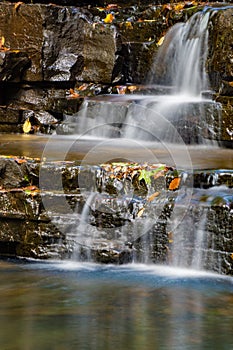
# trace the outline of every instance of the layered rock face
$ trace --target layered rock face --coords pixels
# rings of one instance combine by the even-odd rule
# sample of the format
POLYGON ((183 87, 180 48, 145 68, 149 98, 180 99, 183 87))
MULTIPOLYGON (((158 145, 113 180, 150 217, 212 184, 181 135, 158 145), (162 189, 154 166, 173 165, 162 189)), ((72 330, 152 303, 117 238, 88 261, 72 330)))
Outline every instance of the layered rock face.
MULTIPOLYGON (((40 162, 18 157, 12 158, 1 157, 0 162, 0 256, 29 257, 47 259, 55 258, 62 259, 77 255, 79 259, 92 259, 99 262, 122 263, 134 260, 173 264, 173 248, 176 237, 175 223, 185 217, 184 222, 191 228, 186 237, 181 236, 180 255, 187 256, 184 265, 190 266, 194 256, 195 232, 203 231, 204 236, 201 247, 202 267, 222 273, 233 275, 232 198, 232 171, 220 170, 177 173, 176 169, 164 166, 146 165, 112 164, 83 168, 74 162, 50 163, 44 165, 44 182, 40 183, 40 162), (88 212, 86 227, 82 228, 83 214, 88 212), (91 184, 92 191, 83 191, 88 187, 84 179, 91 184)), ((96 97, 89 104, 100 106, 97 95, 126 94, 154 94, 154 88, 146 85, 152 62, 166 32, 174 23, 187 21, 196 11, 204 10, 202 5, 187 3, 158 4, 152 1, 94 1, 88 1, 58 0, 55 5, 42 1, 38 3, 0 3, 0 132, 21 133, 65 133, 64 125, 68 133, 77 131, 80 107, 86 97, 96 97)), ((188 125, 178 118, 174 123, 178 132, 188 129, 186 143, 195 143, 200 130, 204 138, 215 138, 227 147, 232 147, 233 127, 233 95, 232 20, 233 8, 225 3, 223 9, 219 5, 212 13, 209 28, 209 50, 206 67, 209 76, 212 101, 192 108, 195 113, 192 119, 187 115, 188 125), (207 125, 197 123, 203 112, 207 118, 207 125), (221 119, 218 112, 221 108, 221 119)), ((111 107, 122 114, 126 107, 116 104, 111 107)), ((92 121, 95 116, 95 109, 91 107, 89 116, 92 121)), ((120 133, 121 123, 114 127, 114 132, 120 133)), ((182 107, 177 115, 183 114, 182 107)))
POLYGON ((106 263, 126 263, 132 261, 174 264, 174 259, 182 260, 181 266, 192 266, 198 259, 196 255, 198 250, 199 261, 201 265, 197 267, 232 275, 233 267, 232 207, 233 203, 232 190, 233 171, 197 171, 193 173, 182 172, 178 173, 175 169, 161 165, 115 163, 81 167, 74 162, 46 163, 41 167, 39 162, 15 157, 15 158, 0 158, 0 250, 1 256, 16 256, 46 259, 60 259, 75 258, 106 263), (177 239, 179 244, 178 252, 174 253, 174 245, 177 239), (201 242, 199 237, 201 229, 203 236, 201 242))

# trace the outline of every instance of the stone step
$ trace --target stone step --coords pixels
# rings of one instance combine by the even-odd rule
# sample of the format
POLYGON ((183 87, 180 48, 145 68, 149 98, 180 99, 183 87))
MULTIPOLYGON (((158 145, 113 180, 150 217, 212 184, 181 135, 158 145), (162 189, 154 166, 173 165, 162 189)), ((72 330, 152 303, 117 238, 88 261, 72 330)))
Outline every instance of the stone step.
POLYGON ((205 255, 205 268, 233 275, 232 244, 233 171, 229 170, 217 170, 197 171, 193 173, 179 172, 163 165, 147 165, 115 163, 98 166, 79 166, 71 162, 44 163, 41 169, 38 161, 15 158, 16 159, 0 158, 1 172, 0 185, 1 189, 0 204, 0 255, 40 258, 66 258, 77 252, 82 259, 92 256, 95 261, 109 263, 115 262, 120 263, 127 262, 137 257, 138 261, 143 261, 146 251, 150 260, 157 263, 168 262, 178 220, 183 226, 187 219, 194 230, 189 230, 184 238, 182 254, 194 253, 192 243, 198 228, 198 223, 205 213, 206 217, 205 228, 205 245, 202 250, 205 255), (41 185, 38 189, 39 176, 41 185))
MULTIPOLYGON (((72 115, 67 115, 63 123, 57 127, 56 132, 59 134, 75 134, 88 136, 89 135, 100 137, 118 137, 135 138, 139 140, 154 141, 165 141, 178 143, 183 142, 188 144, 193 143, 205 143, 204 139, 217 140, 221 140, 221 104, 211 100, 203 99, 189 100, 185 101, 185 97, 169 95, 151 95, 127 94, 125 95, 115 95, 99 96, 91 98, 85 100, 79 112, 72 115)), ((152 91, 157 91, 155 86, 152 91)), ((158 87, 158 92, 163 88, 158 87)))

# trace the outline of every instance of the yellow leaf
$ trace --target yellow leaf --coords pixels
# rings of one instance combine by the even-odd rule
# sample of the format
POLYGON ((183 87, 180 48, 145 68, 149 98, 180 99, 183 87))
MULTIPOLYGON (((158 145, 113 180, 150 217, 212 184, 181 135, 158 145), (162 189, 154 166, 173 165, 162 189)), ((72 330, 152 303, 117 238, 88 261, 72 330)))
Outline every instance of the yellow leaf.
POLYGON ((23 3, 24 2, 17 2, 16 4, 15 2, 14 9, 16 12, 19 8, 23 3))
POLYGON ((177 3, 179 4, 175 5, 174 10, 177 12, 181 11, 184 7, 185 4, 183 3, 177 3))
POLYGON ((31 131, 32 127, 32 126, 29 119, 28 119, 24 122, 23 127, 23 132, 25 133, 29 133, 31 131))
POLYGON ((159 41, 157 43, 158 46, 161 46, 162 45, 164 40, 164 36, 162 37, 161 37, 159 41))
POLYGON ((112 22, 114 18, 114 17, 111 13, 107 15, 104 20, 105 23, 112 23, 112 22))
POLYGON ((137 217, 141 217, 144 211, 144 208, 141 208, 138 212, 137 217))
POLYGON ((131 22, 127 21, 125 23, 125 27, 128 29, 133 29, 133 26, 131 22))
POLYGON ((131 92, 135 91, 136 89, 137 91, 137 86, 131 85, 132 86, 128 86, 128 90, 131 92))

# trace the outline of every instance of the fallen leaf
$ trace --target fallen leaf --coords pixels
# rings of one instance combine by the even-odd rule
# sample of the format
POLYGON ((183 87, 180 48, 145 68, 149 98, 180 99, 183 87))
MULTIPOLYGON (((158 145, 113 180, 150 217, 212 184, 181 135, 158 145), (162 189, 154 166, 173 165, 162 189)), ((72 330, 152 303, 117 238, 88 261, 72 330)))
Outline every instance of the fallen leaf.
POLYGON ((120 7, 116 4, 109 4, 108 6, 107 4, 106 10, 118 9, 120 7))
POLYGON ((179 178, 175 178, 170 182, 169 186, 169 190, 177 190, 179 187, 181 179, 179 178))
MULTIPOLYGON (((77 90, 80 91, 85 91, 87 89, 88 85, 89 84, 83 84, 79 87, 78 88, 77 90)), ((73 91, 74 93, 74 90, 73 91)))
POLYGON ((130 21, 126 21, 125 23, 125 27, 128 29, 133 29, 133 26, 131 22, 130 21))
POLYGON ((154 193, 150 196, 148 198, 149 203, 150 202, 154 200, 154 198, 158 197, 160 193, 161 192, 156 192, 154 193))
POLYGON ((137 216, 137 217, 141 217, 144 211, 144 208, 142 208, 138 211, 137 216))
POLYGON ((186 5, 183 3, 179 3, 174 6, 174 10, 177 12, 181 11, 184 7, 186 5))
POLYGON ((5 45, 5 38, 3 35, 0 40, 0 50, 3 51, 9 51, 9 48, 6 48, 5 45))
POLYGON ((128 86, 128 90, 131 92, 135 91, 136 89, 137 91, 137 86, 131 85, 132 86, 128 86))
POLYGON ((14 9, 16 12, 19 8, 23 3, 24 2, 17 2, 16 4, 15 2, 14 9))
POLYGON ((158 46, 161 46, 163 44, 164 40, 165 37, 163 37, 165 36, 161 37, 159 41, 157 43, 158 46))
POLYGON ((118 94, 125 94, 127 90, 127 87, 125 86, 118 86, 117 88, 116 86, 118 94))
POLYGON ((67 97, 71 99, 72 98, 76 98, 80 97, 80 95, 72 89, 70 89, 70 95, 67 97))
POLYGON ((114 21, 114 17, 111 13, 109 14, 105 17, 104 21, 107 25, 107 23, 112 23, 113 19, 114 21))
POLYGON ((15 160, 18 164, 27 163, 27 160, 25 159, 15 158, 15 160))
POLYGON ((25 133, 29 133, 31 131, 32 127, 32 126, 29 119, 28 119, 24 122, 23 127, 23 132, 25 133))

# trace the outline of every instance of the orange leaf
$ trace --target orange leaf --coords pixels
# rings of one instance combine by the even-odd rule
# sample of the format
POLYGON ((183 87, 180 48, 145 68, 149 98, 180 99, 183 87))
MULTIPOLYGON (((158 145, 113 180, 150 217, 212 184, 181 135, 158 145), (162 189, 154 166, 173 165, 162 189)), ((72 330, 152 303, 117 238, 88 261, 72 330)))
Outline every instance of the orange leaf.
POLYGON ((107 4, 106 10, 117 9, 120 7, 116 4, 109 4, 108 6, 107 4))
POLYGON ((156 192, 154 193, 150 196, 148 198, 149 203, 150 202, 154 200, 154 198, 158 197, 160 193, 161 192, 156 192))
POLYGON ((179 178, 175 178, 170 182, 169 186, 169 190, 177 190, 179 188, 180 182, 181 179, 179 178))
POLYGON ((131 85, 132 86, 128 86, 128 90, 131 92, 135 91, 136 89, 137 91, 137 86, 131 85))
POLYGON ((114 17, 111 13, 107 15, 104 20, 105 23, 112 23, 113 19, 114 21, 114 17))
POLYGON ((25 159, 15 158, 15 160, 18 164, 27 163, 27 161, 25 159))

